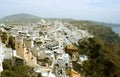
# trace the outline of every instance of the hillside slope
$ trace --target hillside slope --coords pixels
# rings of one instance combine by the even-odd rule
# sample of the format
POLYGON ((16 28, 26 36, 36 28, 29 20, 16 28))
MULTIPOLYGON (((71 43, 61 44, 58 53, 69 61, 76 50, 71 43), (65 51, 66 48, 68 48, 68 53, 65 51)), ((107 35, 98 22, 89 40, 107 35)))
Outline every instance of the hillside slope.
POLYGON ((120 66, 119 68, 120 62, 120 48, 119 50, 120 44, 120 37, 115 32, 114 33, 110 27, 101 25, 99 24, 94 24, 89 21, 72 21, 71 23, 75 25, 79 28, 86 29, 94 36, 94 38, 83 41, 79 41, 79 45, 77 46, 79 50, 78 49, 79 55, 80 55, 84 54, 88 56, 89 61, 85 61, 82 66, 76 62, 73 62, 73 67, 77 72, 81 73, 87 77, 120 77, 120 66))

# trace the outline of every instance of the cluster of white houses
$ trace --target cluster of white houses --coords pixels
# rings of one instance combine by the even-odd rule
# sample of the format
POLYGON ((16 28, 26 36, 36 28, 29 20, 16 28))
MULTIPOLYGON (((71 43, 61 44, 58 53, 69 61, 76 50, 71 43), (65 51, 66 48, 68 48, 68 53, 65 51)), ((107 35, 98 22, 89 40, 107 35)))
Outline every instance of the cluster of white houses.
MULTIPOLYGON (((65 46, 75 44, 77 44, 77 41, 81 39, 93 37, 92 35, 87 32, 87 30, 79 30, 75 27, 68 23, 64 23, 57 21, 56 21, 53 23, 49 23, 42 19, 38 23, 34 24, 14 26, 4 26, 0 27, 0 31, 2 31, 1 38, 2 43, 0 43, 0 72, 3 72, 2 63, 5 58, 10 58, 14 59, 14 61, 19 62, 14 65, 16 65, 25 64, 31 67, 34 67, 34 71, 37 72, 42 73, 43 76, 48 77, 58 77, 59 71, 58 73, 59 68, 56 67, 60 67, 63 68, 59 70, 64 70, 64 68, 71 67, 72 67, 71 63, 70 62, 71 58, 70 58, 69 54, 65 53, 65 46), (4 50, 5 48, 7 49, 3 52, 3 48, 4 50), (15 59, 20 59, 20 61, 18 61, 15 59), (6 51, 10 51, 11 49, 11 53, 6 51), (8 46, 6 47, 4 46, 5 45, 8 46), (6 48, 9 47, 12 47, 8 49, 9 48, 6 48), (3 43, 6 43, 4 44, 3 46, 3 43), (23 62, 23 63, 20 62, 24 61, 23 62), (6 29, 8 30, 5 30, 6 29), (12 50, 13 49, 15 50, 12 50), (46 73, 47 72, 49 73, 46 73)), ((63 71, 62 73, 64 76, 62 77, 66 77, 66 75, 63 71)), ((74 60, 76 59, 71 59, 74 60)))

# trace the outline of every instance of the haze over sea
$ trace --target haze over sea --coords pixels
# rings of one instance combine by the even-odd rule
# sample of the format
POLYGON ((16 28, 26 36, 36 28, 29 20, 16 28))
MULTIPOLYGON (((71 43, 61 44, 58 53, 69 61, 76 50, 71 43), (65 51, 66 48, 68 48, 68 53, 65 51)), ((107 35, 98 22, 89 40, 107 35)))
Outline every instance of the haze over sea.
POLYGON ((117 35, 118 33, 120 37, 120 27, 111 27, 113 31, 117 33, 117 35))

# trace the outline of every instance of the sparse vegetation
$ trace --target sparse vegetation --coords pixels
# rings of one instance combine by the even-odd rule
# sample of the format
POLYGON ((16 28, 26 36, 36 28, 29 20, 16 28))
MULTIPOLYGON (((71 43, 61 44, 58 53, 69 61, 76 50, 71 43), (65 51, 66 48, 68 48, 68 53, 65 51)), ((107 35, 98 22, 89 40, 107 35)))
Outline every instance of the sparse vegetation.
POLYGON ((82 66, 78 64, 76 63, 78 62, 73 63, 73 65, 74 69, 80 73, 85 74, 86 77, 90 76, 91 77, 120 77, 120 66, 119 68, 120 62, 120 56, 113 51, 111 50, 114 50, 110 47, 106 45, 104 45, 104 44, 100 39, 96 38, 91 38, 93 39, 89 39, 86 41, 79 42, 79 47, 78 45, 79 50, 79 54, 84 54, 88 55, 89 59, 89 61, 84 62, 83 65, 84 66, 82 66), (82 69, 84 70, 81 70, 82 69))
POLYGON ((4 71, 2 72, 1 77, 34 77, 37 75, 35 74, 30 74, 30 71, 32 71, 32 68, 25 65, 17 66, 12 66, 11 60, 5 60, 3 63, 3 67, 4 71))

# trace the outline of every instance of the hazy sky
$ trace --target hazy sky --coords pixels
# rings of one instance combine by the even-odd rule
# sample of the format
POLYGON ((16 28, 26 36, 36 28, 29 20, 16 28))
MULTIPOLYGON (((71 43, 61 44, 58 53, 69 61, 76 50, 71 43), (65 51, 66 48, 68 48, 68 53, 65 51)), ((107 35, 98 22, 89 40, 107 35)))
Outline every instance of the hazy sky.
POLYGON ((90 20, 101 21, 115 23, 120 23, 120 0, 0 0, 0 18, 4 17, 5 16, 13 14, 26 13, 32 14, 41 17, 48 17, 67 18, 71 18, 83 20, 90 20))

